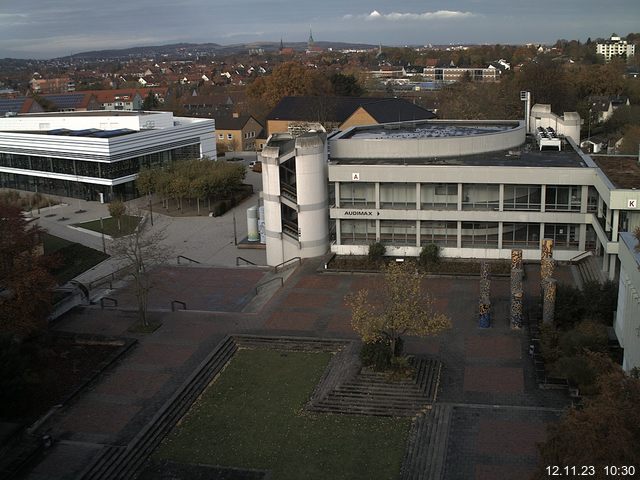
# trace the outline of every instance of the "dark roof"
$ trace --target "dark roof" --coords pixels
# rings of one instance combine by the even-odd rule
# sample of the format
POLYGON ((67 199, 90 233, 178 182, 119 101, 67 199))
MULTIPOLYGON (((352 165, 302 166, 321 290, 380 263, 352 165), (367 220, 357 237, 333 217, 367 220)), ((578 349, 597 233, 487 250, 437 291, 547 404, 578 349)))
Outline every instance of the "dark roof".
POLYGON ((18 98, 4 99, 0 99, 0 116, 4 117, 8 112, 15 113, 22 113, 39 112, 43 109, 38 105, 34 105, 33 99, 29 97, 16 97, 18 98))
POLYGON ((431 111, 422 108, 403 99, 378 97, 338 97, 316 96, 287 96, 282 99, 267 116, 267 120, 315 121, 324 122, 333 122, 342 123, 350 117, 359 107, 364 107, 379 123, 406 120, 431 119, 436 117, 431 111))
POLYGON ((215 123, 216 129, 223 130, 241 130, 252 117, 253 116, 247 115, 241 115, 237 117, 231 115, 226 116, 215 116, 215 123))
POLYGON ((640 188, 640 165, 637 156, 620 157, 612 156, 600 156, 592 155, 592 158, 614 185, 618 189, 629 189, 640 188))

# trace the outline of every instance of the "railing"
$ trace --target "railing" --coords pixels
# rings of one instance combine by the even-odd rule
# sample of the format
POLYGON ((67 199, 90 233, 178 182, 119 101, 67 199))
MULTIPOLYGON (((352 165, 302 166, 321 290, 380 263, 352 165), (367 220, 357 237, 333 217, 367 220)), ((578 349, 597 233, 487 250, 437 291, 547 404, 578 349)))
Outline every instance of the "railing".
POLYGON ((280 281, 280 287, 282 287, 284 283, 283 278, 281 277, 277 277, 269 280, 260 284, 256 285, 255 290, 255 294, 257 295, 258 294, 260 289, 265 286, 275 281, 280 281))
POLYGON ((128 274, 132 267, 133 266, 126 266, 115 271, 109 274, 99 278, 89 283, 87 287, 88 287, 89 291, 103 284, 108 283, 111 290, 113 287, 113 281, 123 277, 128 274))
POLYGON ((182 310, 187 310, 187 308, 186 303, 181 301, 175 300, 174 299, 171 303, 171 308, 172 312, 175 312, 176 310, 176 304, 181 306, 182 308, 182 310))
POLYGON ((238 257, 240 256, 236 257, 236 266, 240 266, 240 261, 245 262, 245 264, 256 265, 258 265, 257 264, 253 262, 242 257, 238 257))
POLYGON ((102 310, 106 307, 117 307, 118 303, 117 299, 109 297, 102 297, 100 300, 100 305, 102 310), (105 301, 110 302, 111 302, 111 305, 105 305, 105 301))
POLYGON ((294 262, 298 262, 298 264, 301 264, 301 257, 294 257, 292 258, 287 260, 279 264, 274 267, 274 273, 276 273, 280 270, 282 270, 286 267, 287 267, 294 262))
POLYGON ((581 253, 573 257, 569 260, 569 264, 574 264, 592 255, 592 251, 587 250, 587 251, 581 253))
POLYGON ((177 264, 180 265, 180 259, 183 259, 189 261, 187 262, 199 264, 202 263, 198 261, 182 255, 179 255, 177 258, 177 264))

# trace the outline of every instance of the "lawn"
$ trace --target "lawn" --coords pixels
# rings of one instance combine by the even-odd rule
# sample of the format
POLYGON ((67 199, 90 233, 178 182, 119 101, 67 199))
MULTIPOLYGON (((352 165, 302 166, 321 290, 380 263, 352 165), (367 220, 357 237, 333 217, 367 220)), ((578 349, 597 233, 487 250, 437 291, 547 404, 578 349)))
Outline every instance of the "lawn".
POLYGON ((110 256, 102 252, 46 233, 43 238, 44 250, 45 255, 56 254, 60 257, 59 267, 53 269, 52 273, 55 277, 58 283, 62 285, 106 259, 110 256))
POLYGON ((285 480, 314 479, 394 479, 398 477, 405 448, 410 422, 404 419, 342 415, 314 414, 302 410, 331 357, 329 353, 282 352, 270 350, 240 350, 223 373, 208 389, 185 417, 164 441, 154 455, 155 460, 171 460, 184 463, 197 463, 235 467, 272 470, 274 478, 285 480))
POLYGON ((102 223, 99 219, 87 222, 76 224, 74 226, 101 233, 104 227, 104 234, 114 237, 119 237, 129 235, 134 232, 142 217, 137 216, 123 215, 120 219, 120 230, 118 227, 117 219, 113 217, 109 217, 103 218, 102 223))

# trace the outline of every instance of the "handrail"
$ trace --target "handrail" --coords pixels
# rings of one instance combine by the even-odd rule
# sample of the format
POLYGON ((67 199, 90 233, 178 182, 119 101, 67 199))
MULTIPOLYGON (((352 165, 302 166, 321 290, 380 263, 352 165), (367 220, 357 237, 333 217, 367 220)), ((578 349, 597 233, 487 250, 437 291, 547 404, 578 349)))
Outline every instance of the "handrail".
POLYGON ((116 307, 118 306, 118 302, 117 299, 109 297, 102 297, 100 300, 101 309, 104 309, 105 307, 105 300, 108 301, 113 302, 112 305, 108 305, 108 307, 116 307))
POLYGON ((246 264, 254 265, 258 265, 257 264, 251 261, 239 256, 237 256, 236 259, 236 266, 238 266, 241 264, 238 262, 242 261, 246 262, 246 264))
POLYGON ((176 312, 175 305, 178 304, 183 307, 182 308, 183 310, 187 310, 187 307, 185 302, 180 301, 176 300, 172 300, 171 304, 171 308, 172 312, 176 312))
POLYGON ((581 253, 575 256, 568 261, 570 262, 568 263, 573 264, 582 259, 592 255, 592 252, 589 250, 586 251, 581 253))
POLYGON ((276 277, 271 279, 255 286, 255 294, 257 295, 259 291, 259 289, 275 281, 280 280, 281 285, 279 286, 283 287, 284 281, 282 277, 276 277))
POLYGON ((133 266, 129 265, 117 270, 109 274, 103 276, 93 281, 88 284, 88 289, 91 290, 98 286, 108 282, 109 284, 109 288, 112 289, 112 282, 118 278, 119 278, 121 273, 130 271, 133 266))
POLYGON ((199 264, 202 263, 198 261, 182 255, 178 255, 177 258, 177 264, 180 265, 180 260, 181 258, 193 263, 199 264))
POLYGON ((297 260, 298 264, 301 264, 301 257, 294 257, 292 258, 287 260, 279 264, 274 267, 274 273, 277 273, 279 268, 284 268, 288 264, 297 260))

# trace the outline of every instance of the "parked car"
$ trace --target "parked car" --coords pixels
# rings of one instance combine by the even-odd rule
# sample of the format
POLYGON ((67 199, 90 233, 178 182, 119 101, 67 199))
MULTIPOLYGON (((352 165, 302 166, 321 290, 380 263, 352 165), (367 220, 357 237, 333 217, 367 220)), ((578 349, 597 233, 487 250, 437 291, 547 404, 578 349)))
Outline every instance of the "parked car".
POLYGON ((262 171, 262 162, 260 161, 251 161, 249 165, 252 171, 259 173, 263 172, 262 171))

